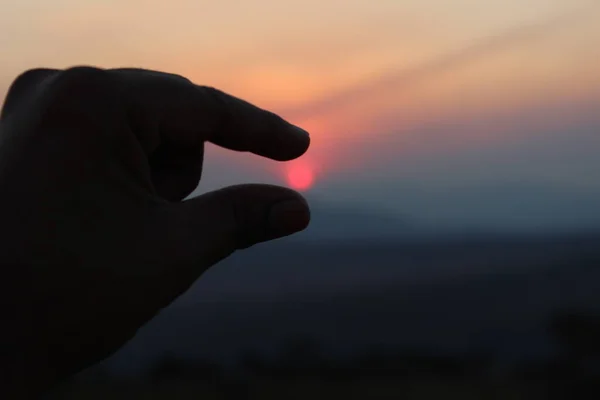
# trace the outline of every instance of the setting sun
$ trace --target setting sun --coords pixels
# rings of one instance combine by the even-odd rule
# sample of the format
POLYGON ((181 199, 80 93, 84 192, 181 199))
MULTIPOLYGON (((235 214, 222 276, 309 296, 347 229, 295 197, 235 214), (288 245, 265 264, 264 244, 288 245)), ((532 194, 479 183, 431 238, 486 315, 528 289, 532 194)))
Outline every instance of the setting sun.
POLYGON ((290 187, 297 190, 301 190, 301 191, 310 189, 313 185, 314 181, 314 172, 312 168, 305 164, 298 164, 291 166, 287 172, 287 181, 290 187))

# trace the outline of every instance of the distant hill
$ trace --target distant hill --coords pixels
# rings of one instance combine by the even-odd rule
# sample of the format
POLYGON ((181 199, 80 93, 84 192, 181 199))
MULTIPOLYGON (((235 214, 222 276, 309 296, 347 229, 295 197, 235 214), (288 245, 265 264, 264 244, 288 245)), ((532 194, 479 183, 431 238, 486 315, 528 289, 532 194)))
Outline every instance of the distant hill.
POLYGON ((300 239, 317 241, 322 240, 371 240, 394 239, 412 234, 419 229, 407 217, 374 208, 355 206, 342 203, 329 203, 320 199, 308 198, 311 209, 311 223, 307 230, 296 237, 300 239))
MULTIPOLYGON (((597 186, 568 183, 531 181, 525 178, 517 179, 495 179, 488 182, 479 180, 472 182, 456 182, 450 175, 438 178, 444 182, 434 185, 430 182, 421 182, 417 179, 392 181, 375 180, 353 185, 341 185, 335 190, 339 192, 339 201, 359 198, 362 204, 358 208, 365 210, 377 210, 380 206, 399 214, 403 223, 408 223, 412 230, 453 234, 458 231, 492 231, 508 233, 520 232, 541 234, 550 231, 574 231, 594 228, 600 226, 600 191, 597 186)), ((313 194, 315 203, 328 193, 329 187, 324 187, 313 194)), ((473 166, 474 172, 481 168, 480 159, 473 166)), ((386 213, 379 208, 380 215, 386 213)))
POLYGON ((391 243, 303 244, 280 242, 277 246, 256 248, 241 259, 233 259, 199 281, 186 296, 167 309, 139 333, 134 340, 105 364, 120 371, 142 369, 166 351, 186 356, 203 356, 230 362, 244 350, 253 349, 266 354, 274 351, 287 339, 304 335, 316 338, 329 351, 346 353, 376 346, 432 349, 441 352, 489 351, 507 362, 521 358, 542 356, 552 351, 553 344, 547 332, 548 319, 565 309, 581 309, 600 314, 600 235, 557 238, 484 238, 442 241, 391 243))

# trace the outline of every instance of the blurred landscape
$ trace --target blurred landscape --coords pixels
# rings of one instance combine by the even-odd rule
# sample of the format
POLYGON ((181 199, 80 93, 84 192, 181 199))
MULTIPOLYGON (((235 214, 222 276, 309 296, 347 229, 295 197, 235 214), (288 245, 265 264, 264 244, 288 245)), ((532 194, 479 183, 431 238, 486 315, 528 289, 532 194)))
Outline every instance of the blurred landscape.
POLYGON ((192 289, 149 324, 120 352, 61 388, 54 398, 254 398, 258 399, 279 398, 401 398, 414 399, 447 398, 539 399, 596 398, 600 393, 600 230, 545 234, 476 232, 435 233, 398 219, 378 219, 374 211, 362 220, 360 209, 332 210, 317 207, 315 224, 305 236, 281 240, 236 254, 205 274, 192 289), (338 230, 345 225, 348 235, 338 230))

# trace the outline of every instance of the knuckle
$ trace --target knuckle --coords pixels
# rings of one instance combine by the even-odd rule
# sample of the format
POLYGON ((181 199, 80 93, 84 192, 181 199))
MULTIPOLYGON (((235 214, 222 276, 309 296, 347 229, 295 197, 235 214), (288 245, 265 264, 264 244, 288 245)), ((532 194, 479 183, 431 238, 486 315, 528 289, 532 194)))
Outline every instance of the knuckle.
POLYGON ((280 127, 283 126, 287 125, 287 123, 282 117, 275 113, 267 110, 261 110, 262 112, 263 117, 265 120, 265 124, 267 127, 275 129, 280 127))
POLYGON ((60 71, 49 80, 44 88, 44 93, 42 102, 46 117, 51 119, 62 116, 66 113, 71 114, 76 112, 82 115, 91 115, 90 113, 104 112, 108 109, 112 110, 119 105, 114 101, 117 96, 111 77, 107 70, 93 67, 77 66, 60 71))
POLYGON ((213 87, 209 86, 199 86, 198 88, 209 101, 214 102, 218 106, 222 107, 227 105, 225 100, 221 91, 213 87))
POLYGON ((173 80, 182 82, 183 83, 188 84, 192 84, 192 81, 188 78, 184 76, 177 74, 169 74, 169 75, 173 80))
POLYGON ((282 131, 280 130, 288 124, 283 118, 276 114, 270 111, 262 109, 256 108, 253 114, 253 119, 255 122, 255 129, 260 131, 272 133, 282 131))
POLYGON ((95 91, 106 87, 108 80, 108 75, 107 71, 99 68, 84 66, 75 66, 62 71, 54 76, 52 83, 53 93, 60 93, 64 92, 70 94, 68 95, 86 93, 91 89, 95 91))
POLYGON ((206 104, 210 105, 212 113, 215 115, 215 122, 217 126, 212 128, 216 132, 228 130, 234 120, 233 107, 225 93, 220 90, 210 86, 199 86, 204 96, 207 100, 206 104))
POLYGON ((78 134, 75 130, 55 129, 68 121, 72 124, 89 127, 97 125, 106 114, 111 112, 120 105, 114 99, 115 95, 108 71, 99 68, 83 66, 77 66, 58 71, 48 80, 44 84, 36 105, 36 119, 37 123, 49 129, 57 134, 78 134))
POLYGON ((31 96, 46 80, 56 74, 58 71, 54 69, 44 68, 36 68, 27 70, 16 77, 10 86, 7 92, 3 109, 1 114, 5 115, 14 108, 23 100, 23 98, 31 96))
POLYGON ((13 82, 12 87, 22 87, 29 86, 37 84, 50 76, 54 75, 58 71, 54 69, 42 68, 36 68, 27 70, 19 75, 13 82))

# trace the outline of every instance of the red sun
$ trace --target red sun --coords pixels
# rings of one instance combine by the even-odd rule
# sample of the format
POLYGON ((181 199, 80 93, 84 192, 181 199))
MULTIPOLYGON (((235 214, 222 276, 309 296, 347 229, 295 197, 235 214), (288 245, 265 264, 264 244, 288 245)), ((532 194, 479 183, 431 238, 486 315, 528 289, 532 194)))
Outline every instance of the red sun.
POLYGON ((288 170, 287 177, 287 181, 290 187, 294 189, 302 191, 310 189, 313 185, 314 181, 314 172, 309 166, 305 165, 294 165, 288 170))

